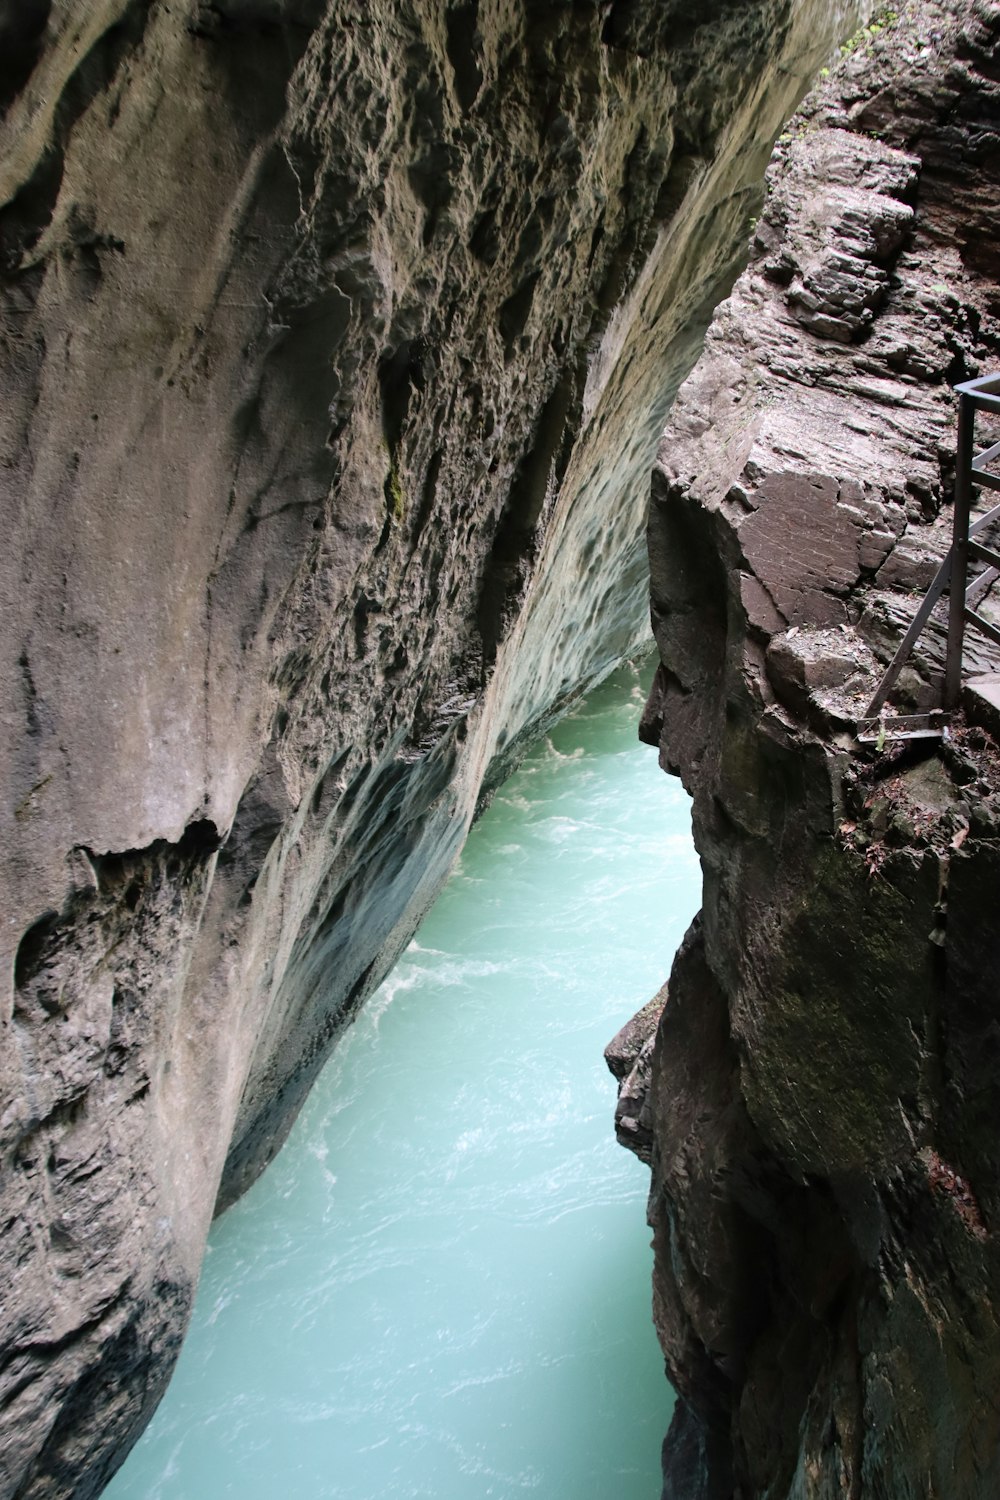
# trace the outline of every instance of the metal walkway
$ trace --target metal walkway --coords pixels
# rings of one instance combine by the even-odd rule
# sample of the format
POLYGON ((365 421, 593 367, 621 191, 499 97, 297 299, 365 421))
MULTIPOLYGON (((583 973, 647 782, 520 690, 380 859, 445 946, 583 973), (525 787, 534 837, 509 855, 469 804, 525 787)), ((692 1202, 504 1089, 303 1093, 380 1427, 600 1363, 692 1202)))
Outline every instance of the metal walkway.
POLYGON ((892 660, 857 725, 858 739, 864 742, 935 737, 946 733, 948 716, 957 708, 962 684, 962 663, 966 628, 972 627, 1000 647, 1000 629, 973 607, 1000 575, 1000 552, 975 540, 1000 519, 1000 503, 972 521, 971 516, 974 485, 1000 492, 1000 475, 989 467, 1000 463, 1000 441, 977 453, 975 449, 975 423, 978 412, 1000 413, 1000 373, 957 385, 959 400, 957 457, 952 543, 892 660), (950 597, 942 708, 930 714, 888 717, 883 709, 903 667, 930 618, 933 609, 946 591, 950 597), (969 568, 976 561, 987 565, 971 582, 969 568))

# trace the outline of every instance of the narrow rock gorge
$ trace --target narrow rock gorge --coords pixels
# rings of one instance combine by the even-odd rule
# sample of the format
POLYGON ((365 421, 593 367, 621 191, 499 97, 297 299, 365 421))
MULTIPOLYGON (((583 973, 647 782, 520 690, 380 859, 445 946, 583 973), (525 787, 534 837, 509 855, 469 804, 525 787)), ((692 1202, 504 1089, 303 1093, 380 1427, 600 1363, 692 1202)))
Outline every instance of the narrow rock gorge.
MULTIPOLYGON (((949 543, 955 448, 955 383, 1000 368, 1000 5, 913 0, 854 38, 778 143, 748 268, 716 315, 701 360, 679 395, 658 453, 649 525, 653 622, 661 659, 643 733, 692 793, 704 904, 675 961, 668 990, 615 1049, 611 1062, 624 1075, 618 1134, 652 1162, 656 1326, 681 1400, 663 1455, 668 1500, 932 1500, 986 1500, 1000 1492, 998 1160, 1000 751, 969 695, 946 740, 857 743, 855 725, 949 543)), ((943 625, 936 615, 893 694, 896 710, 923 711, 940 702, 943 625)), ((1000 670, 996 649, 969 637, 966 676, 1000 670)), ((1000 619, 988 587, 977 607, 1000 619)))
MULTIPOLYGON (((183 1335, 211 1213, 241 1193, 274 1155, 335 1038, 390 965, 442 883, 476 808, 542 725, 642 638, 646 608, 643 530, 649 465, 668 408, 741 261, 771 143, 817 68, 866 7, 840 0, 558 0, 374 0, 26 0, 0 9, 0 285, 3 301, 3 839, 2 1258, 4 1355, 0 1495, 26 1500, 96 1496, 159 1399, 183 1335)), ((714 650, 721 624, 678 607, 714 650)), ((713 589, 724 571, 710 551, 698 566, 713 589)))

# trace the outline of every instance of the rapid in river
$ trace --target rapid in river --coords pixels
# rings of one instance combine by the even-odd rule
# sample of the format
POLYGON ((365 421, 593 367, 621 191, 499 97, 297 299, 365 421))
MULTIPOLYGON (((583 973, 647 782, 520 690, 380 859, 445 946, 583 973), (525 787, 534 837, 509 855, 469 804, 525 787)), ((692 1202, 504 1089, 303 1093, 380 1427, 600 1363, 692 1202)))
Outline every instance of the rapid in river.
POLYGON ((514 1500, 657 1500, 660 1447, 670 1416, 670 1393, 651 1322, 646 1169, 614 1141, 615 1085, 601 1057, 604 1044, 661 984, 700 895, 687 798, 635 737, 646 670, 621 669, 541 741, 476 825, 446 888, 396 968, 341 1041, 279 1157, 255 1187, 214 1225, 192 1324, 173 1382, 149 1429, 106 1492, 104 1500, 378 1500, 514 1500))

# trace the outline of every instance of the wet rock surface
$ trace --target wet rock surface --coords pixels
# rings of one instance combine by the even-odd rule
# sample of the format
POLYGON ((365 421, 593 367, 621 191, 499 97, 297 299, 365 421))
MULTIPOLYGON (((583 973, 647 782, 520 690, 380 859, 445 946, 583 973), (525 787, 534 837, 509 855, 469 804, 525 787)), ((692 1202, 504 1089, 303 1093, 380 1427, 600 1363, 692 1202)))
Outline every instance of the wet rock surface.
MULTIPOLYGON (((681 1403, 663 1454, 669 1500, 990 1497, 1000 1487, 1000 1426, 993 1397, 1000 1356, 1000 1306, 997 1001, 1000 951, 991 900, 996 891, 998 746, 986 728, 956 718, 949 741, 857 746, 853 728, 950 540, 955 408, 950 385, 1000 365, 996 317, 1000 7, 917 1, 855 41, 779 142, 748 269, 715 319, 702 359, 679 396, 659 452, 649 525, 653 620, 662 661, 642 729, 693 794, 695 835, 704 868, 704 907, 676 959, 650 1065, 656 1322, 681 1403)), ((927 709, 939 701, 944 615, 922 639, 893 696, 896 710, 927 709)), ((996 671, 995 649, 970 638, 966 671, 996 671)))
POLYGON ((0 872, 7 989, 2 1048, 4 1426, 0 1435, 0 1494, 25 1500, 97 1494, 161 1392, 179 1343, 212 1211, 236 1197, 274 1155, 337 1035, 393 961, 443 881, 476 808, 544 722, 635 645, 645 631, 644 503, 649 462, 671 398, 693 362, 711 309, 735 276, 773 137, 856 6, 807 0, 705 4, 528 5, 204 0, 39 0, 0 17, 0 261, 5 545, 0 556, 5 824, 0 872))

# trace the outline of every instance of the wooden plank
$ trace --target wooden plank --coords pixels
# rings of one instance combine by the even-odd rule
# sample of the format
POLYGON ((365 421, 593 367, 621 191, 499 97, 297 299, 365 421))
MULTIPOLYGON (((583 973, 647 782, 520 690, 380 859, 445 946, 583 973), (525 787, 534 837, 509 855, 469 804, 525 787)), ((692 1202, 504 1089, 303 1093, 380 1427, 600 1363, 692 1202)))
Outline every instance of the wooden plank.
MULTIPOLYGON (((944 728, 913 731, 894 731, 887 729, 884 736, 884 742, 893 742, 926 739, 940 739, 944 737, 944 728)), ((880 738, 879 734, 859 733, 855 738, 861 743, 868 743, 877 744, 880 738)))

